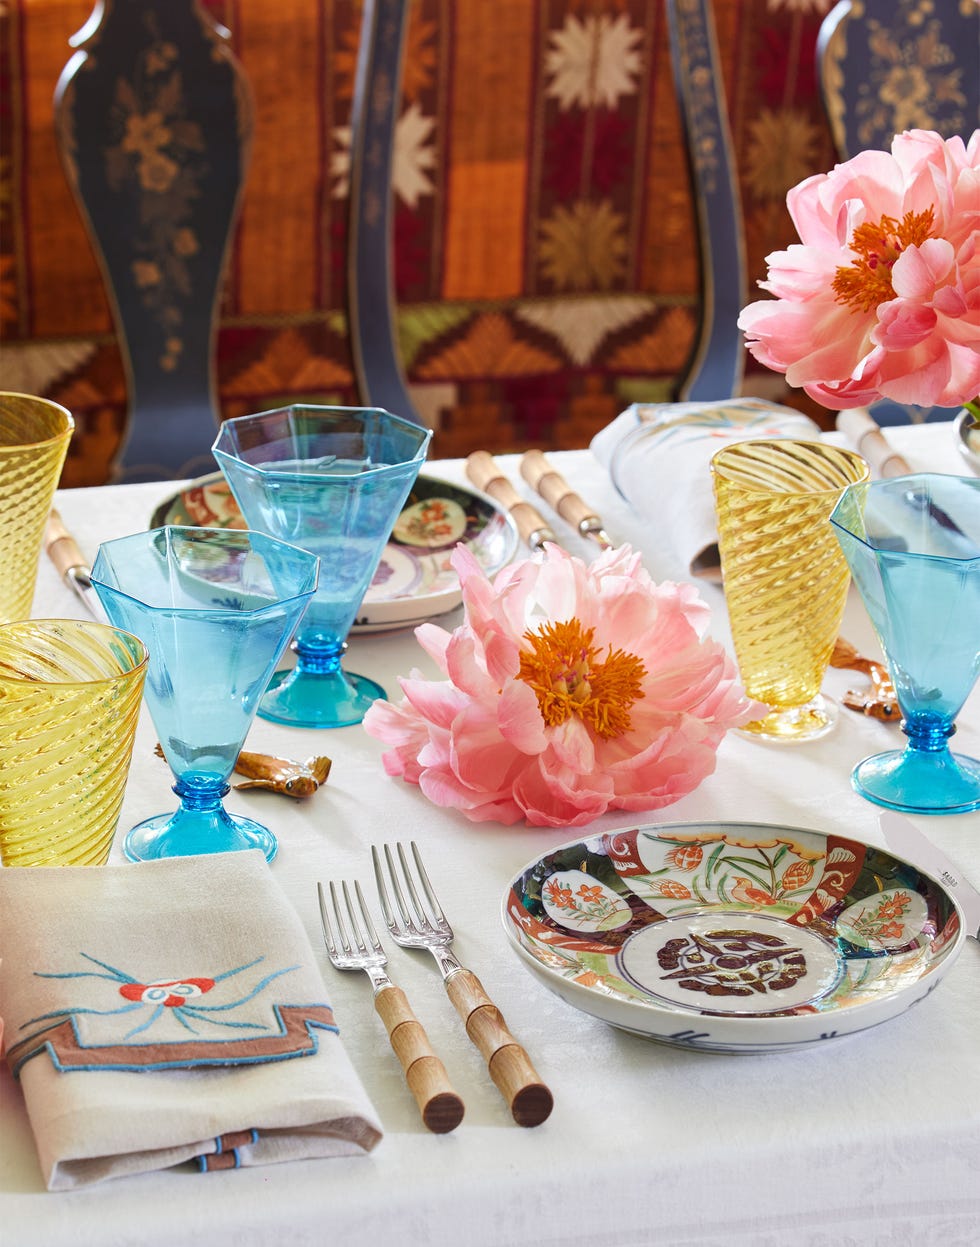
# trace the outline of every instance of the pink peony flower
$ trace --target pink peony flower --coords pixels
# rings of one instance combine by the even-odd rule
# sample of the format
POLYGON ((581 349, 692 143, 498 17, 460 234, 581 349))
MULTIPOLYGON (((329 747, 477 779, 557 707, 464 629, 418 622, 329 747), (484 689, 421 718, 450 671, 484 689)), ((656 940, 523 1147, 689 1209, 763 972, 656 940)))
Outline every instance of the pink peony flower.
POLYGON ((417 784, 435 804, 458 808, 471 820, 556 826, 581 826, 610 809, 649 810, 669 804, 692 790, 715 768, 715 752, 727 729, 759 717, 764 708, 747 699, 737 681, 735 665, 721 645, 704 637, 710 611, 693 586, 653 582, 629 546, 606 552, 589 565, 551 544, 542 559, 529 559, 507 566, 490 582, 470 552, 458 546, 451 558, 462 584, 465 621, 451 633, 431 623, 416 628, 417 639, 447 678, 429 681, 416 671, 399 681, 405 697, 397 704, 375 701, 363 723, 367 732, 393 747, 382 758, 387 772, 417 784))
POLYGON ((768 279, 759 285, 777 297, 747 305, 738 321, 753 356, 827 407, 839 409, 863 405, 882 397, 913 405, 971 406, 980 391, 980 131, 974 132, 967 146, 959 136, 945 140, 932 131, 913 130, 894 137, 890 153, 867 150, 828 173, 810 177, 789 192, 786 200, 801 242, 767 257, 768 279))

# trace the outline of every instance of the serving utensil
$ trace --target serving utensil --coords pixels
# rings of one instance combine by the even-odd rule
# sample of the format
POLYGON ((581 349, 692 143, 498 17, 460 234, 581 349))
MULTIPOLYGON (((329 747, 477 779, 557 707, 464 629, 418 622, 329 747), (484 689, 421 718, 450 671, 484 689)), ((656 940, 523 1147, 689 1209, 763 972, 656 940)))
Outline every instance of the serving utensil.
POLYGON ((465 466, 467 477, 476 487, 491 497, 505 509, 514 521, 522 539, 533 551, 541 550, 546 542, 558 542, 553 529, 532 504, 521 498, 492 456, 486 451, 476 451, 468 456, 465 466))
POLYGON ((447 994, 465 1024, 467 1035, 483 1055, 491 1076, 519 1125, 530 1127, 542 1123, 550 1114, 554 1103, 551 1091, 541 1080, 525 1050, 512 1035, 500 1013, 473 972, 463 967, 450 950, 455 935, 432 889, 415 841, 411 843, 415 879, 402 843, 383 846, 384 863, 376 845, 371 850, 380 901, 387 929, 401 947, 424 949, 431 953, 440 968, 447 994), (423 905, 418 890, 424 894, 427 905, 423 905))
POLYGON ((452 1086, 442 1061, 434 1052, 423 1027, 416 1017, 403 990, 395 985, 385 971, 387 956, 378 936, 358 882, 352 883, 358 906, 355 910, 348 881, 341 881, 339 886, 331 880, 329 887, 333 918, 331 923, 323 885, 318 882, 317 889, 323 935, 329 959, 336 969, 363 969, 372 983, 375 1009, 384 1022, 391 1045, 402 1066, 407 1084, 418 1104, 424 1124, 434 1133, 447 1133, 455 1128, 464 1116, 464 1103, 452 1086))
POLYGON ((523 455, 520 465, 521 475, 563 520, 568 523, 582 536, 595 542, 603 549, 612 549, 615 544, 605 530, 603 522, 595 511, 567 482, 540 450, 529 450, 523 455))

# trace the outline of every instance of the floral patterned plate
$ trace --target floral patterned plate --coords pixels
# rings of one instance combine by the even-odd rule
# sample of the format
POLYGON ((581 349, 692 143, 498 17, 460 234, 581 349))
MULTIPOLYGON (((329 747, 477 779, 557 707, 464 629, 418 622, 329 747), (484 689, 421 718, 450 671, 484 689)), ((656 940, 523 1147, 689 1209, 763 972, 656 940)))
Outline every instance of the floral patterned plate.
POLYGON ((835 835, 784 826, 728 822, 659 824, 612 831, 558 847, 520 871, 503 900, 503 922, 510 941, 533 974, 569 1003, 616 1026, 668 1044, 704 1050, 753 1053, 783 1051, 850 1034, 894 1017, 928 994, 954 963, 967 933, 955 900, 938 881, 891 853, 835 835))
MULTIPOLYGON (((364 598, 351 631, 359 634, 413 626, 454 609, 462 601, 459 580, 448 560, 457 542, 465 543, 489 576, 511 561, 519 548, 520 538, 512 518, 485 494, 420 474, 395 525, 370 588, 364 598)), ((244 529, 245 523, 223 474, 217 472, 195 481, 155 509, 150 527, 159 527, 170 524, 244 529)))

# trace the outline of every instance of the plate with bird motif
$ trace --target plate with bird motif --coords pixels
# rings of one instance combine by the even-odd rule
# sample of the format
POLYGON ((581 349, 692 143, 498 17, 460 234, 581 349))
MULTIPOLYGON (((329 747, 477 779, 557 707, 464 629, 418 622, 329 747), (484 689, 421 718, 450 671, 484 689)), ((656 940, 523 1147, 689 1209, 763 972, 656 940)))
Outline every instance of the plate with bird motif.
POLYGON ((754 1053, 788 1051, 860 1031, 897 1016, 933 990, 954 963, 967 934, 957 903, 940 881, 892 853, 834 834, 780 825, 714 822, 644 825, 602 833, 561 846, 523 868, 504 895, 502 917, 510 943, 533 976, 572 1005, 618 1027, 672 1045, 708 1051, 754 1053))
MULTIPOLYGON (((415 626, 456 608, 462 601, 461 585, 449 558, 458 543, 466 545, 489 577, 515 558, 521 541, 514 520, 487 495, 420 473, 402 509, 352 626, 352 633, 371 633, 415 626)), ((225 477, 219 472, 194 481, 156 508, 150 526, 181 525, 243 529, 247 527, 225 477)))

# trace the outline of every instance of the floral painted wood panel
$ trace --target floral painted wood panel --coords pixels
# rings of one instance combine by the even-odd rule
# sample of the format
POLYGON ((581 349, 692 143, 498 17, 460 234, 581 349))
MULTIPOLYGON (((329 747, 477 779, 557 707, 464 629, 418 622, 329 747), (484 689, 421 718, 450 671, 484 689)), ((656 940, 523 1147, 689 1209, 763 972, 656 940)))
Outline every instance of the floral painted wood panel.
MULTIPOLYGON (((669 398, 695 338, 700 270, 685 149, 672 77, 664 5, 643 0, 498 0, 493 4, 414 0, 410 8, 392 175, 398 347, 415 403, 437 429, 433 453, 583 445, 631 401, 669 398)), ((201 0, 202 7, 226 27, 257 102, 252 157, 225 275, 215 344, 219 415, 240 415, 293 401, 350 402, 358 399, 345 316, 350 110, 362 10, 357 0, 201 0)), ((0 302, 4 385, 50 396, 72 409, 78 423, 64 480, 79 485, 103 480, 123 429, 129 385, 102 278, 58 158, 50 103, 76 34, 92 13, 92 0, 8 0, 0 9, 0 302)), ((834 153, 814 74, 816 34, 832 0, 712 0, 739 180, 750 284, 765 274, 764 257, 791 236, 784 192, 801 178, 829 167, 834 153)), ((132 132, 125 158, 137 166, 151 150, 172 156, 151 131, 132 132)))

